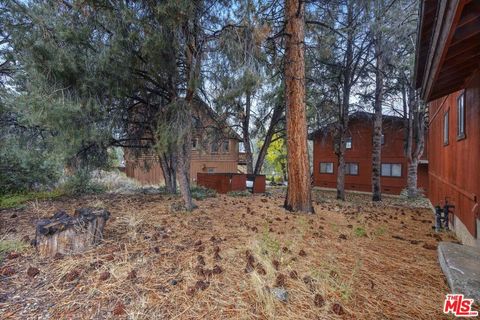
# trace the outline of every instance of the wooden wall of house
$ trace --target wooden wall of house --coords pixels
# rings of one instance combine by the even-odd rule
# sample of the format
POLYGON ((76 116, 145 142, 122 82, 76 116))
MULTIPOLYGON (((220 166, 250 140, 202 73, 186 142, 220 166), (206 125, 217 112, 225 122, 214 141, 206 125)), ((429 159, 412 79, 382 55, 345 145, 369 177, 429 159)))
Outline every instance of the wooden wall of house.
MULTIPOLYGON (((373 134, 372 123, 364 119, 352 119, 349 126, 350 134, 352 138, 352 148, 346 150, 346 162, 359 164, 358 175, 345 175, 345 186, 347 190, 352 190, 368 192, 372 191, 371 181, 372 169, 372 140, 373 134)), ((383 125, 383 130, 385 142, 382 148, 382 163, 400 163, 402 166, 402 172, 401 177, 381 177, 381 182, 382 192, 389 194, 398 194, 407 186, 407 160, 404 154, 404 133, 402 121, 392 121, 386 118, 383 125)), ((331 134, 320 136, 316 136, 314 143, 314 157, 313 180, 315 186, 331 188, 336 188, 336 181, 338 168, 338 163, 337 158, 334 152, 334 143, 331 134), (334 174, 320 173, 320 162, 334 162, 334 174)), ((429 189, 425 172, 418 181, 419 186, 425 190, 429 189)))
POLYGON ((480 71, 477 70, 473 77, 468 81, 465 87, 465 102, 466 134, 464 139, 457 139, 457 99, 463 91, 459 91, 433 101, 429 105, 429 176, 430 188, 429 197, 433 205, 443 204, 446 198, 455 205, 454 213, 466 227, 473 237, 477 237, 475 216, 478 211, 478 196, 480 192, 480 84, 480 71), (445 146, 443 138, 444 116, 447 111, 449 112, 449 143, 445 146))
MULTIPOLYGON (((206 173, 210 172, 219 173, 237 173, 238 169, 238 141, 234 139, 229 139, 229 152, 224 152, 212 153, 210 149, 210 144, 203 147, 198 146, 196 150, 192 150, 192 157, 190 173, 191 181, 195 183, 197 179, 197 173, 206 173)), ((146 153, 136 156, 130 152, 125 152, 126 163, 125 166, 126 175, 144 184, 164 184, 164 177, 159 163, 151 151, 146 151, 146 153)))

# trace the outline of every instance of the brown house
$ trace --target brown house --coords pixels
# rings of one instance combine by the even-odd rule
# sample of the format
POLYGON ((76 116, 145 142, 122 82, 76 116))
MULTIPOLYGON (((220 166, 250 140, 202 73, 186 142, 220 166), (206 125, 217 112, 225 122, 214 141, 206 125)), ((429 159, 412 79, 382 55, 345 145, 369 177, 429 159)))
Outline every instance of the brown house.
MULTIPOLYGON (((197 98, 193 114, 194 133, 191 146, 192 150, 190 173, 191 181, 195 183, 197 179, 197 173, 235 173, 239 172, 240 166, 245 164, 244 154, 239 151, 239 143, 241 139, 233 130, 225 125, 225 121, 221 119, 207 104, 197 98)), ((153 149, 147 149, 140 154, 137 154, 127 149, 125 152, 125 171, 127 176, 135 179, 144 184, 160 184, 164 183, 164 179, 160 163, 153 149)))
MULTIPOLYGON (((372 150, 373 128, 373 114, 362 112, 356 112, 350 116, 349 126, 350 136, 347 140, 345 157, 346 163, 345 189, 368 192, 372 192, 372 150)), ((382 155, 382 163, 381 182, 382 192, 392 194, 399 194, 407 185, 407 168, 408 164, 404 149, 404 141, 405 135, 403 118, 384 115, 383 120, 382 155)), ((334 150, 334 133, 330 125, 325 128, 318 130, 311 135, 314 141, 313 168, 313 185, 321 187, 336 188, 338 160, 334 150)), ((418 186, 427 192, 428 186, 428 162, 425 156, 420 160, 418 171, 418 186)))
POLYGON ((463 243, 480 246, 480 218, 479 214, 480 176, 479 170, 480 148, 480 2, 463 0, 453 1, 423 1, 420 14, 421 20, 417 50, 416 71, 416 87, 420 89, 421 97, 428 103, 429 115, 429 197, 433 205, 443 205, 445 200, 454 205, 453 214, 453 227, 463 243))

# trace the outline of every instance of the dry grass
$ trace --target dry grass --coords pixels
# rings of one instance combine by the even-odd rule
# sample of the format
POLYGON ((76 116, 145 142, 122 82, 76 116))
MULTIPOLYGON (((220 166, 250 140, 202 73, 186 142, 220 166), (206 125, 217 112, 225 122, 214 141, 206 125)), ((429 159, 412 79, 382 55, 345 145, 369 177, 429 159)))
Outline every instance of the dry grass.
MULTIPOLYGON (((101 319, 115 317, 135 319, 442 319, 442 303, 448 289, 436 259, 436 251, 424 248, 425 243, 435 247, 439 237, 432 232, 433 214, 427 209, 406 207, 400 200, 391 198, 378 205, 372 205, 364 195, 350 195, 347 203, 336 202, 330 192, 317 191, 316 215, 296 215, 287 213, 281 208, 283 193, 278 189, 270 195, 242 197, 219 196, 197 202, 199 209, 190 214, 169 212, 175 198, 161 195, 107 195, 31 203, 25 209, 0 211, 2 222, 0 230, 6 240, 19 240, 26 236, 34 237, 34 221, 41 216, 49 216, 57 209, 64 208, 70 211, 81 206, 102 205, 112 212, 111 220, 107 224, 104 243, 81 255, 50 259, 40 259, 30 247, 17 258, 5 260, 0 268, 11 267, 16 274, 0 277, 0 319, 50 318, 55 319, 101 319), (288 302, 281 302, 272 297, 269 290, 280 283, 289 293, 288 302), (40 273, 33 278, 26 275, 29 267, 39 268, 40 273), (332 309, 338 310, 340 304, 344 314, 338 316, 332 309), (314 305, 315 296, 324 303, 314 305), (253 268, 247 268, 250 258, 253 268)), ((454 240, 450 235, 442 234, 443 240, 454 240)))

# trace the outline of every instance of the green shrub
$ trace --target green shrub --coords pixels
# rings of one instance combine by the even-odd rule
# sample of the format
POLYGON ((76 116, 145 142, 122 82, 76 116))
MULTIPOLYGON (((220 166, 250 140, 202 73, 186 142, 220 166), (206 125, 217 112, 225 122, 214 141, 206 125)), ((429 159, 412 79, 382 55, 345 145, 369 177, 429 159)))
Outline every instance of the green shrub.
POLYGON ((33 149, 29 150, 13 143, 7 143, 0 147, 0 194, 12 194, 21 193, 34 190, 40 190, 46 187, 51 186, 58 180, 60 173, 60 167, 58 161, 50 157, 44 152, 33 149))
POLYGON ((4 255, 9 252, 13 251, 20 252, 24 250, 28 247, 28 244, 24 242, 16 240, 0 240, 0 262, 2 262, 3 258, 4 255))
POLYGON ((354 234, 358 237, 365 237, 366 235, 366 230, 362 227, 356 227, 354 230, 354 234))
POLYGON ((69 177, 63 185, 62 188, 65 193, 69 195, 89 194, 100 193, 105 192, 105 187, 98 183, 92 181, 90 173, 86 170, 78 170, 73 176, 69 177))
POLYGON ((194 186, 192 187, 191 188, 192 198, 194 198, 196 200, 201 200, 212 197, 216 197, 216 191, 211 189, 200 186, 194 186))
POLYGON ((3 195, 0 196, 0 209, 11 208, 17 207, 29 201, 36 200, 48 200, 57 198, 63 195, 63 191, 59 189, 56 189, 52 191, 47 191, 24 193, 19 194, 3 195))
POLYGON ((234 197, 244 197, 251 196, 251 193, 248 191, 230 191, 232 192, 228 192, 227 195, 234 197))

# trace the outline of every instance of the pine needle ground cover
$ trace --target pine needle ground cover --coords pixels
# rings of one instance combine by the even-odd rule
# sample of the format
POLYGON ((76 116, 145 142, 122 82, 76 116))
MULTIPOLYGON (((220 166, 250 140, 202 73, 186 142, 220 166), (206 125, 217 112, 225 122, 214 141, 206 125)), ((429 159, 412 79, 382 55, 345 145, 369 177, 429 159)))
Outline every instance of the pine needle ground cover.
POLYGON ((0 319, 103 319, 110 318, 147 319, 441 319, 444 297, 449 291, 437 261, 436 248, 438 241, 456 241, 451 235, 432 233, 433 215, 430 209, 393 198, 385 198, 382 204, 373 205, 366 195, 348 194, 346 203, 336 202, 331 192, 316 190, 314 194, 316 215, 302 215, 287 213, 281 206, 284 200, 283 190, 273 190, 270 194, 240 197, 221 195, 195 202, 200 207, 192 213, 172 212, 172 205, 180 199, 166 195, 121 195, 107 194, 28 203, 20 209, 1 210, 0 241, 28 241, 34 237, 34 223, 38 218, 50 216, 60 208, 70 211, 83 206, 103 206, 113 214, 106 225, 104 242, 94 249, 77 256, 59 256, 49 259, 38 257, 31 246, 15 246, 10 252, 2 252, 3 259, 0 265, 0 319))

